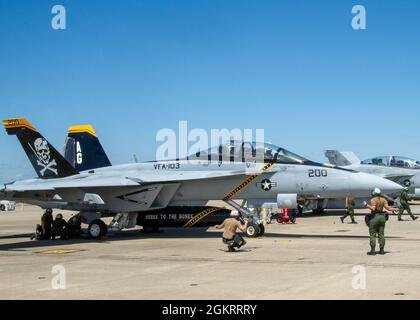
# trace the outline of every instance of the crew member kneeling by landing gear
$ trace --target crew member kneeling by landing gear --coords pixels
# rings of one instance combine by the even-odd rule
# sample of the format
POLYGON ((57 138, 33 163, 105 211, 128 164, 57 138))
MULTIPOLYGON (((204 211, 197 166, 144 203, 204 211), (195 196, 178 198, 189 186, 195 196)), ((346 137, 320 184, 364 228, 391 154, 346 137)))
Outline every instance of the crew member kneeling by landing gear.
POLYGON ((56 237, 60 237, 61 240, 66 240, 68 239, 67 234, 67 223, 64 219, 62 214, 57 214, 56 218, 53 223, 51 234, 52 240, 55 240, 56 237))
POLYGON ((69 239, 75 239, 80 238, 80 237, 82 233, 82 226, 81 228, 82 222, 82 218, 78 215, 74 215, 76 216, 71 217, 67 223, 67 227, 68 231, 67 230, 67 235, 69 239))
POLYGON ((223 239, 223 243, 227 245, 229 252, 235 252, 235 248, 239 249, 246 244, 246 242, 241 235, 237 233, 238 228, 242 232, 246 232, 248 225, 248 221, 245 221, 244 226, 240 221, 240 215, 238 211, 232 211, 230 217, 225 220, 221 225, 216 225, 215 228, 220 229, 224 228, 223 239))
POLYGON ((365 200, 364 206, 370 209, 372 213, 367 216, 366 222, 369 227, 370 241, 371 250, 366 254, 371 255, 376 255, 376 235, 379 234, 379 240, 380 250, 379 254, 384 255, 385 253, 385 227, 387 219, 385 210, 393 212, 398 212, 398 209, 389 206, 387 200, 381 196, 381 191, 379 188, 375 188, 372 194, 371 206, 365 200))

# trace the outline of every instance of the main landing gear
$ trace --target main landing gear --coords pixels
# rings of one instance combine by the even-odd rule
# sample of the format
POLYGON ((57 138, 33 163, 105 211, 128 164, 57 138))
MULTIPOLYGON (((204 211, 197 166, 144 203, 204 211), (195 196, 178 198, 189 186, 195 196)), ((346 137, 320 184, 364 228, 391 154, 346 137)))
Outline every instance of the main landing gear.
POLYGON ((107 226, 103 221, 99 219, 95 219, 89 224, 88 229, 89 236, 94 239, 98 239, 107 235, 108 231, 108 227, 107 226))

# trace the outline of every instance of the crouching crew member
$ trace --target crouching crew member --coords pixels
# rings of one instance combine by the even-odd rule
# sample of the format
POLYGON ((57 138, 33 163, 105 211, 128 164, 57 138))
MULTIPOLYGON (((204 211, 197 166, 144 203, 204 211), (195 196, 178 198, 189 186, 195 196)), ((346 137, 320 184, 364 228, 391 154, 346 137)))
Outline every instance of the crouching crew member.
POLYGON ((385 237, 386 214, 385 210, 396 213, 398 209, 389 206, 387 201, 381 194, 381 190, 376 187, 372 193, 372 198, 370 206, 365 200, 364 206, 370 209, 372 213, 368 216, 367 223, 369 227, 370 241, 371 250, 366 254, 371 255, 376 255, 376 235, 379 234, 379 240, 380 250, 379 254, 384 255, 385 253, 385 246, 386 242, 385 237))
POLYGON ((242 232, 246 232, 248 225, 248 221, 246 221, 244 225, 240 222, 240 216, 239 212, 235 210, 231 212, 230 218, 228 218, 220 225, 216 225, 215 228, 220 229, 224 229, 223 238, 223 243, 227 245, 229 252, 235 252, 235 248, 239 249, 246 244, 246 242, 241 235, 237 233, 238 228, 242 232))
POLYGON ((35 233, 31 235, 31 240, 42 240, 43 238, 43 234, 42 227, 39 223, 36 227, 35 233))
POLYGON ((67 230, 68 228, 67 234, 69 238, 80 238, 82 231, 82 226, 81 228, 82 222, 82 217, 81 219, 80 215, 74 215, 67 223, 67 230))
POLYGON ((49 240, 51 237, 51 229, 53 221, 52 210, 53 209, 47 208, 41 218, 41 224, 37 224, 35 231, 36 232, 31 235, 31 240, 49 240))
POLYGON ((57 214, 56 218, 53 223, 51 235, 52 236, 52 240, 55 240, 56 237, 60 237, 61 240, 67 240, 67 223, 64 219, 62 214, 57 214))

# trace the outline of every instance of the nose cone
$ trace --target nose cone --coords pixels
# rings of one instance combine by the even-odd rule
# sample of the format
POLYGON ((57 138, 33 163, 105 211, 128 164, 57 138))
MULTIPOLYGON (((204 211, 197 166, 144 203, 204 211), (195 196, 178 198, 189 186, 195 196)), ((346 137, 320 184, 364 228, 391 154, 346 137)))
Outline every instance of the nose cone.
POLYGON ((381 189, 383 194, 390 194, 400 192, 404 187, 396 183, 387 179, 377 176, 369 174, 363 173, 355 173, 352 179, 354 187, 352 191, 354 195, 361 196, 370 196, 373 189, 377 188, 381 189))

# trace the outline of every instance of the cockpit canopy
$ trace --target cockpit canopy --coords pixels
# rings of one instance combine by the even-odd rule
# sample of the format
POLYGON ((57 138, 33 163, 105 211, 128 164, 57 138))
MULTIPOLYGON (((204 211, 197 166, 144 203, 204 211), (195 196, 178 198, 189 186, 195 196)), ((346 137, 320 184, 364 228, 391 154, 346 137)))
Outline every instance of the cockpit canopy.
POLYGON ((271 144, 265 143, 248 142, 238 141, 233 141, 211 148, 206 151, 200 151, 188 157, 188 160, 206 160, 230 162, 269 162, 291 164, 302 164, 310 161, 285 149, 271 144))
POLYGON ((381 157, 377 157, 362 161, 361 163, 364 164, 371 165, 375 165, 391 167, 407 168, 412 169, 420 169, 420 162, 410 158, 398 156, 379 156, 381 157))

